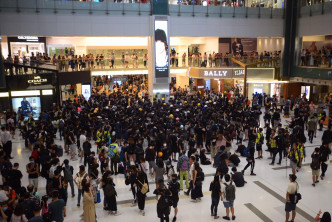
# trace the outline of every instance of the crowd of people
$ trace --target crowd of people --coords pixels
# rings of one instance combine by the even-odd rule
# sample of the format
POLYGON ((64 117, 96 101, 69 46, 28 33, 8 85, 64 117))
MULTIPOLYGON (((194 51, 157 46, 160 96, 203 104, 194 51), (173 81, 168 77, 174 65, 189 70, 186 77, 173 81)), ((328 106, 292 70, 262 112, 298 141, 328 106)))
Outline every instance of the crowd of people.
MULTIPOLYGON (((98 54, 97 55, 89 54, 78 55, 67 53, 63 56, 59 55, 54 55, 51 57, 46 53, 37 53, 36 55, 32 52, 30 57, 25 55, 21 57, 17 55, 14 56, 8 55, 7 58, 2 58, 5 62, 4 67, 6 72, 10 74, 29 74, 29 68, 23 66, 41 67, 44 65, 53 65, 54 69, 65 72, 74 71, 114 69, 119 68, 126 69, 130 68, 134 69, 141 68, 147 68, 148 62, 148 57, 147 53, 142 56, 136 53, 130 54, 126 53, 122 53, 121 58, 116 58, 114 53, 108 55, 98 54), (16 65, 24 65, 22 66, 14 66, 16 65)), ((249 62, 254 62, 280 58, 281 51, 270 52, 266 51, 260 53, 256 52, 246 53, 247 52, 233 54, 229 53, 224 54, 212 52, 213 53, 188 53, 190 54, 183 53, 181 57, 173 48, 170 53, 170 63, 171 67, 222 67, 237 66, 237 64, 232 63, 231 59, 235 58, 239 60, 245 60, 249 62)), ((265 66, 273 67, 278 65, 279 61, 275 62, 276 63, 271 62, 265 66)))
POLYGON ((302 49, 301 56, 301 61, 300 65, 302 66, 306 66, 325 67, 331 67, 332 57, 332 48, 325 47, 323 46, 319 51, 317 48, 313 43, 308 49, 302 49))
MULTIPOLYGON (((331 118, 323 108, 318 110, 314 109, 304 96, 298 98, 290 97, 281 106, 274 96, 255 94, 251 101, 237 93, 236 88, 223 94, 209 90, 203 95, 199 91, 173 88, 171 99, 155 98, 153 103, 149 100, 147 93, 138 95, 146 86, 143 77, 129 77, 123 85, 114 85, 114 90, 106 92, 99 89, 108 82, 106 77, 97 79, 91 98, 87 101, 80 95, 73 100, 66 100, 61 107, 55 104, 42 112, 38 120, 32 118, 28 119, 9 111, 3 116, 1 137, 0 166, 3 184, 0 188, 0 196, 2 221, 53 221, 62 222, 66 216, 66 205, 69 194, 68 186, 72 197, 77 196, 77 206, 80 207, 83 199, 83 207, 82 220, 91 222, 96 221, 95 203, 102 203, 105 211, 114 216, 120 215, 117 205, 117 189, 114 178, 123 177, 132 194, 132 207, 137 206, 141 215, 145 216, 145 202, 147 193, 151 192, 157 196, 157 215, 160 221, 169 221, 172 207, 174 211, 173 222, 177 220, 180 191, 189 196, 192 202, 199 202, 203 196, 203 184, 206 180, 202 165, 210 166, 215 168, 214 178, 209 187, 211 194, 211 216, 218 218, 218 203, 222 201, 226 211, 225 220, 236 220, 236 213, 234 207, 236 188, 245 186, 244 172, 250 167, 250 175, 255 176, 255 162, 263 158, 263 144, 267 145, 272 165, 289 159, 292 172, 287 192, 287 202, 285 208, 287 222, 292 211, 291 221, 294 221, 296 204, 299 200, 297 178, 302 176, 302 164, 305 156, 312 156, 311 164, 314 187, 320 181, 324 183, 332 143, 331 118), (30 184, 21 184, 22 174, 18 163, 12 163, 11 137, 19 133, 31 153, 26 169, 30 184), (323 130, 323 124, 328 118, 328 125, 322 136, 322 145, 316 148, 312 155, 306 151, 305 144, 308 141, 304 131, 308 131, 310 143, 315 135, 316 130, 323 130), (46 194, 41 197, 38 191, 41 178, 46 180, 46 194), (287 126, 281 125, 281 115, 288 116, 293 110, 293 115, 287 126), (239 169, 240 156, 246 156, 247 165, 243 169, 239 169), (71 162, 80 161, 79 171, 75 172, 71 162), (63 145, 55 142, 56 137, 63 141, 63 145), (62 163, 59 158, 65 155, 65 159, 62 163), (260 122, 262 114, 265 122, 260 122), (152 183, 157 184, 152 191, 152 183), (233 147, 236 139, 237 149, 233 147)), ((327 105, 332 109, 332 97, 329 96, 327 105)))

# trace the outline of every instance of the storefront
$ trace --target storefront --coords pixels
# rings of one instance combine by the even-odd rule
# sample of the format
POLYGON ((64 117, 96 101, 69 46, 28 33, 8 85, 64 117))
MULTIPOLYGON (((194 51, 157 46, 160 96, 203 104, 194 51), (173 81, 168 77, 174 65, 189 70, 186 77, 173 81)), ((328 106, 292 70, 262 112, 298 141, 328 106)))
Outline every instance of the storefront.
POLYGON ((36 56, 37 53, 45 53, 46 45, 46 38, 44 37, 30 36, 18 36, 16 37, 9 37, 7 38, 9 54, 13 57, 18 55, 20 57, 26 56, 29 57, 33 52, 36 56))
POLYGON ((32 115, 34 119, 38 119, 41 112, 46 108, 50 107, 52 103, 56 103, 57 99, 56 94, 56 88, 57 82, 55 73, 50 73, 46 74, 20 75, 6 76, 6 89, 3 89, 0 93, 0 107, 1 111, 9 109, 16 112, 20 111, 21 114, 27 118, 32 115))
MULTIPOLYGON (((235 87, 241 95, 243 93, 244 79, 244 68, 191 68, 189 71, 189 77, 193 78, 195 79, 194 84, 199 90, 203 90, 204 88, 208 88, 217 92, 222 92, 227 91, 235 87)), ((252 99, 252 94, 257 93, 271 95, 276 95, 279 99, 283 92, 283 83, 287 83, 284 81, 279 81, 275 79, 275 68, 247 68, 247 89, 249 99, 252 99)))

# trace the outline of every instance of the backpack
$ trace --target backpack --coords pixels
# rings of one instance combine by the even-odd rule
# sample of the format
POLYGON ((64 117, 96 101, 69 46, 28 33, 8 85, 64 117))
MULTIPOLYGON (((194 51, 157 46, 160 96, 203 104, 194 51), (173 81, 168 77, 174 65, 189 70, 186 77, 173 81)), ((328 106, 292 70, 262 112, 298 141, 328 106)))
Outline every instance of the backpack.
POLYGON ((243 151, 243 155, 244 157, 248 157, 250 152, 250 148, 248 145, 243 151))
POLYGON ((167 191, 165 188, 164 192, 160 193, 161 195, 161 196, 158 201, 157 206, 159 208, 168 208, 169 206, 169 196, 165 193, 167 193, 167 191))
POLYGON ((310 165, 311 169, 314 170, 319 170, 320 168, 320 163, 319 156, 318 158, 315 154, 314 157, 312 159, 312 163, 310 165))
POLYGON ((59 129, 63 129, 64 127, 64 121, 61 119, 59 122, 58 127, 59 125, 59 129))
POLYGON ((148 186, 147 182, 146 184, 145 181, 142 183, 138 180, 137 180, 142 186, 141 190, 140 191, 143 195, 147 193, 149 189, 148 186))
POLYGON ((187 160, 183 158, 182 159, 181 157, 182 163, 180 167, 181 171, 188 171, 189 169, 189 165, 187 160))
POLYGON ((260 138, 259 143, 262 144, 264 143, 264 136, 262 132, 260 138))
POLYGON ((114 184, 109 183, 108 182, 104 188, 104 193, 106 197, 110 197, 115 195, 115 189, 113 185, 114 184))
POLYGON ((198 180, 200 181, 204 181, 205 177, 205 175, 202 169, 197 173, 198 180))
POLYGON ((226 201, 234 201, 235 199, 235 187, 232 183, 232 181, 229 185, 225 183, 223 184, 227 187, 225 187, 226 201))
POLYGON ((72 180, 73 179, 73 175, 71 170, 71 166, 66 167, 65 165, 64 170, 64 178, 66 182, 67 180, 67 182, 72 180))

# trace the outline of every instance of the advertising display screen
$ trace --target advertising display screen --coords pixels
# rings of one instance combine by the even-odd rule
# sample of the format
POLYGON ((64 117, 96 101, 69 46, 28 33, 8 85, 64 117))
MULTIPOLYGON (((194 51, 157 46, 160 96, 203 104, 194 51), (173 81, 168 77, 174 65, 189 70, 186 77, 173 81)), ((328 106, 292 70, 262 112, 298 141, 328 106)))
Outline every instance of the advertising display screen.
POLYGON ((168 29, 168 21, 155 20, 155 78, 168 78, 169 76, 169 61, 168 42, 168 35, 167 37, 168 29))
POLYGON ((91 95, 91 89, 90 85, 82 85, 82 94, 85 99, 86 100, 88 101, 91 95))
POLYGON ((12 98, 13 111, 18 112, 18 111, 20 107, 20 112, 25 118, 25 119, 29 117, 31 115, 33 115, 33 117, 36 121, 39 117, 39 115, 41 111, 41 108, 40 97, 20 97, 16 98, 12 98))

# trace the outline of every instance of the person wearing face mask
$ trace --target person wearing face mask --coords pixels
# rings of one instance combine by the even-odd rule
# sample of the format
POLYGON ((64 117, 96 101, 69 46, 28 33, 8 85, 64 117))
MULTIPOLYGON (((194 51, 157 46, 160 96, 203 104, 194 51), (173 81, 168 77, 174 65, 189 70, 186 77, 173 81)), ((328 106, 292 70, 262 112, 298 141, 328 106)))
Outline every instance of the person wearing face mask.
POLYGON ((28 175, 29 180, 29 184, 32 184, 34 187, 34 192, 37 192, 38 188, 38 178, 39 168, 38 164, 37 164, 32 156, 30 156, 29 159, 30 162, 26 165, 26 167, 28 175))

